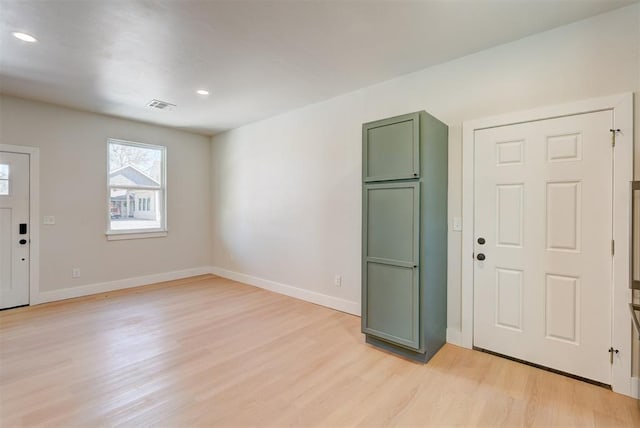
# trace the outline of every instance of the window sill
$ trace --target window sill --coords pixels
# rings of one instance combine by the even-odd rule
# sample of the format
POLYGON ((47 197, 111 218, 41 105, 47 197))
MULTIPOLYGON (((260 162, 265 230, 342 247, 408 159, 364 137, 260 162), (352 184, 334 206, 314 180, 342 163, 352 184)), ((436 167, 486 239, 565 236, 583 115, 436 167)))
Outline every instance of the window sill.
POLYGON ((107 240, 111 241, 116 240, 121 240, 140 239, 151 238, 166 237, 168 233, 167 231, 151 231, 147 232, 135 231, 130 232, 107 232, 106 235, 107 240))

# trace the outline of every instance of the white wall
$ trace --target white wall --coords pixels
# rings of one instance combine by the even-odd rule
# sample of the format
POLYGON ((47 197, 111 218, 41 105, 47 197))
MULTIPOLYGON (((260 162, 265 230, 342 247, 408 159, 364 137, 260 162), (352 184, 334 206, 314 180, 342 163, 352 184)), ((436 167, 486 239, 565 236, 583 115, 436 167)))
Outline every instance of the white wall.
POLYGON ((40 147, 40 216, 55 216, 56 225, 41 225, 40 254, 40 291, 45 293, 55 291, 55 296, 70 296, 84 293, 67 289, 124 279, 207 266, 211 259, 210 157, 210 140, 205 137, 167 128, 77 111, 42 103, 2 96, 0 100, 0 143, 5 144, 40 147), (107 138, 113 138, 167 146, 168 208, 169 236, 161 238, 114 241, 106 241, 106 210, 107 138), (74 266, 81 268, 81 278, 71 279, 71 270, 74 266))
MULTIPOLYGON (((213 262, 220 269, 260 278, 349 301, 357 308, 360 302, 361 176, 361 123, 423 109, 449 124, 449 217, 461 216, 461 127, 463 121, 509 112, 624 92, 640 92, 640 4, 632 6, 530 37, 360 90, 213 137, 212 168, 214 217, 213 228, 213 262), (339 288, 332 284, 335 273, 343 276, 343 286, 339 288)), ((461 233, 449 231, 448 300, 448 326, 453 331, 459 330, 461 321, 461 233)), ((636 129, 640 130, 640 114, 636 113, 636 129)))

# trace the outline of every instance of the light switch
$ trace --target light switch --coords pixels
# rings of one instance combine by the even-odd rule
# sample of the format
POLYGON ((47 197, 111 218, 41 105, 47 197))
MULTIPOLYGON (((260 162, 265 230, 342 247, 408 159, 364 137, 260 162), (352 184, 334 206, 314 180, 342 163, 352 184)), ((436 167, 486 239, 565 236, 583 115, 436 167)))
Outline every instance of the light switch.
POLYGON ((55 223, 55 217, 53 216, 44 216, 43 220, 43 224, 48 225, 54 225, 55 223))

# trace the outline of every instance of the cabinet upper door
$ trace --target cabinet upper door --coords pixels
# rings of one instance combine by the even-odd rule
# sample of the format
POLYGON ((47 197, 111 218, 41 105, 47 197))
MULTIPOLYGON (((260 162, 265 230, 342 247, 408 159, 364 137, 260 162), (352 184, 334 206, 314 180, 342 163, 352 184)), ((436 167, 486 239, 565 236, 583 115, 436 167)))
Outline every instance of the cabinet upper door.
POLYGON ((363 180, 366 182, 396 180, 420 177, 419 130, 419 112, 404 115, 363 124, 363 180))

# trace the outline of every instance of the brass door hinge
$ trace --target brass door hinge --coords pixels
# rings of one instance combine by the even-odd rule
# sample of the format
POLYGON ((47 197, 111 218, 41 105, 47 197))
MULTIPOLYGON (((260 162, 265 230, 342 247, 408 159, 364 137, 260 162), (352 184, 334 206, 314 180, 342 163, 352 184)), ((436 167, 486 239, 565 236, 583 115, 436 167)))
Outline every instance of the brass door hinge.
POLYGON ((620 133, 620 129, 617 129, 611 128, 610 131, 612 134, 612 147, 615 147, 616 141, 616 135, 619 131, 620 133))
POLYGON ((612 240, 611 243, 611 254, 612 256, 615 255, 615 240, 612 240))

